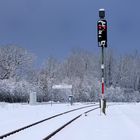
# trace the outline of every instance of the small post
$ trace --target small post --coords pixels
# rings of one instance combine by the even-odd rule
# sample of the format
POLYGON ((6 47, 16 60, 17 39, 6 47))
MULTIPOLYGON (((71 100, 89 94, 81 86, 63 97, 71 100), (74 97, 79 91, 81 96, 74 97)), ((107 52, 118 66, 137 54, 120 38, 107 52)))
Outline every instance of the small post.
POLYGON ((72 106, 73 103, 73 95, 69 95, 69 101, 72 106))
POLYGON ((51 107, 53 103, 53 94, 51 90, 51 107))
POLYGON ((101 81, 102 87, 101 85, 102 92, 101 96, 100 103, 101 112, 105 114, 106 114, 106 109, 105 111, 106 107, 106 100, 104 96, 105 85, 104 82, 105 81, 104 78, 104 67, 105 69, 104 60, 104 48, 108 47, 107 46, 107 21, 103 18, 105 18, 105 11, 104 9, 100 9, 99 11, 99 15, 100 19, 97 24, 98 34, 98 47, 101 47, 101 58, 102 56, 101 68, 102 74, 101 81))
POLYGON ((29 101, 30 105, 35 105, 37 100, 36 97, 36 92, 32 92, 30 93, 30 97, 29 101))

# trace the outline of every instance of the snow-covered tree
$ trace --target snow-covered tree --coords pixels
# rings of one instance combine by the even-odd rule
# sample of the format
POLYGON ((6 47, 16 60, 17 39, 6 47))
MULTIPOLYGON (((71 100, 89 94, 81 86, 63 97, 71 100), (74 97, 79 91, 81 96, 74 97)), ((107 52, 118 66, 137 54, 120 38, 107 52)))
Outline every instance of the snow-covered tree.
POLYGON ((50 99, 51 89, 52 91, 52 86, 56 83, 56 79, 58 72, 59 66, 59 62, 58 64, 57 60, 52 57, 49 57, 43 64, 43 66, 40 71, 38 75, 38 82, 39 86, 41 89, 43 93, 44 98, 48 100, 50 99))
POLYGON ((32 65, 34 58, 33 54, 32 54, 28 52, 24 49, 13 45, 8 45, 10 46, 5 46, 0 48, 0 79, 1 79, 18 78, 22 76, 31 66, 32 68, 32 65))

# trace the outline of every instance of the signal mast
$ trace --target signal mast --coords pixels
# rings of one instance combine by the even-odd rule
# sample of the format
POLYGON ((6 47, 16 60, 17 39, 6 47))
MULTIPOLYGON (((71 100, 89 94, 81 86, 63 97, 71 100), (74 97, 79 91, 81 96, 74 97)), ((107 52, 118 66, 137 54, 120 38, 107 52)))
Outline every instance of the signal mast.
POLYGON ((101 64, 102 78, 101 77, 102 88, 102 92, 101 96, 100 103, 101 112, 105 114, 106 114, 106 100, 104 94, 105 85, 104 80, 105 82, 104 77, 104 71, 105 67, 104 62, 104 49, 107 48, 107 21, 105 19, 105 10, 103 9, 99 9, 99 18, 100 18, 97 23, 97 28, 98 34, 97 32, 98 36, 98 47, 101 47, 101 55, 102 59, 101 64))

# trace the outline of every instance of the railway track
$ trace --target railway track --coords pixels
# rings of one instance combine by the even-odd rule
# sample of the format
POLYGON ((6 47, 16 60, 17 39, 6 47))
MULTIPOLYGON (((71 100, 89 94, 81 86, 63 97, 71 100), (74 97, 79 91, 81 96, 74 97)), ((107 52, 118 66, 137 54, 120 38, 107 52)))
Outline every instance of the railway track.
MULTIPOLYGON (((56 130, 49 134, 49 135, 47 135, 45 138, 43 138, 43 140, 48 140, 50 139, 66 127, 71 124, 73 122, 80 118, 82 115, 85 115, 85 116, 92 111, 96 110, 96 109, 99 109, 100 107, 96 107, 96 108, 91 109, 82 113, 80 115, 78 115, 72 119, 70 120, 55 130, 56 130)), ((116 105, 116 104, 109 104, 109 105, 107 105, 107 107, 113 106, 116 105)), ((122 105, 122 104, 119 104, 119 105, 122 105)), ((118 105, 118 104, 117 104, 118 105)))
MULTIPOLYGON (((78 108, 63 112, 52 116, 44 119, 36 122, 28 125, 20 128, 12 131, 4 134, 0 136, 0 139, 3 139, 9 136, 13 135, 17 133, 19 133, 19 132, 32 127, 47 121, 60 116, 73 112, 79 110, 91 107, 98 106, 99 106, 99 104, 94 104, 90 105, 78 108)), ((79 117, 83 114, 81 114, 77 116, 79 116, 79 117)), ((83 113, 86 113, 87 112, 88 114, 87 110, 86 112, 83 113)), ((75 118, 72 122, 75 120, 76 120, 75 118)), ((92 109, 88 110, 89 111, 92 109)), ((100 107, 96 107, 98 108, 100 107)))
POLYGON ((99 109, 99 107, 95 107, 97 108, 94 108, 84 112, 85 113, 82 113, 79 115, 75 117, 66 123, 64 124, 53 132, 51 133, 42 140, 48 140, 58 133, 67 126, 71 124, 71 123, 75 121, 79 118, 84 114, 86 115, 87 114, 92 111, 97 110, 95 109, 99 109))

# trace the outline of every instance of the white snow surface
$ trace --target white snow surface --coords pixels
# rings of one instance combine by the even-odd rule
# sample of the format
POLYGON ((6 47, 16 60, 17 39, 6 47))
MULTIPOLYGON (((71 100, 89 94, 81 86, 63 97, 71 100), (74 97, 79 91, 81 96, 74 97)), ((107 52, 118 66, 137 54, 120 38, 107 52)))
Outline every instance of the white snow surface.
MULTIPOLYGON (((132 103, 126 104, 128 103, 118 104, 111 106, 107 107, 107 115, 100 114, 100 110, 96 110, 86 115, 88 116, 83 115, 78 119, 62 130, 49 140, 94 140, 92 139, 99 140, 138 140, 140 137, 140 103, 132 103)), ((72 106, 68 104, 54 104, 52 107, 50 104, 36 105, 33 106, 25 104, 14 104, 0 103, 0 135, 4 134, 8 132, 17 128, 22 127, 29 124, 51 116, 61 112, 80 107, 86 104, 76 104, 72 106)), ((84 111, 91 109, 90 107, 89 109, 85 109, 70 113, 63 116, 58 117, 30 128, 8 137, 4 139, 7 140, 40 140, 46 137, 47 135, 55 130, 63 124, 69 121, 73 118, 80 114, 84 111)))

